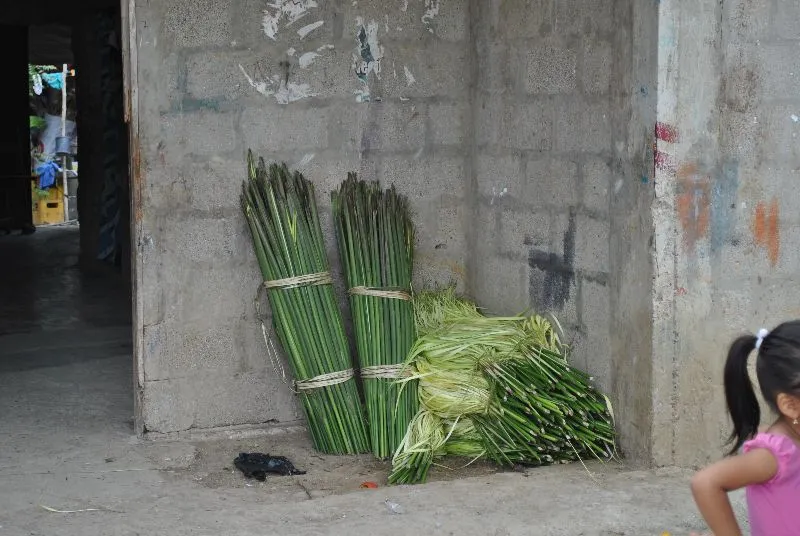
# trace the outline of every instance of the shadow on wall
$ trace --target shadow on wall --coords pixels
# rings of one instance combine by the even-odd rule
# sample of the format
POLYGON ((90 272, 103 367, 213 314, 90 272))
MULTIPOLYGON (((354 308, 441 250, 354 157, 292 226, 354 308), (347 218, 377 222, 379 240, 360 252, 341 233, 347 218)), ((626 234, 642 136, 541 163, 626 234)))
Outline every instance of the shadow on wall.
MULTIPOLYGON (((538 311, 560 311, 564 309, 570 298, 572 288, 575 283, 575 270, 574 265, 575 251, 576 216, 573 210, 569 215, 568 227, 563 237, 561 255, 555 253, 533 248, 529 249, 528 263, 529 269, 529 290, 531 302, 538 311)), ((526 238, 525 245, 532 245, 531 239, 526 238)))

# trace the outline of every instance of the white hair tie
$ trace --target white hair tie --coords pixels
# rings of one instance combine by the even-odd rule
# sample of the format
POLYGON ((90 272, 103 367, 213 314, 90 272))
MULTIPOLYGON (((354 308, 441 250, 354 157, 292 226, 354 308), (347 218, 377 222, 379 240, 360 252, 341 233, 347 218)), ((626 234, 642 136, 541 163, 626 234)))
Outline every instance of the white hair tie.
POLYGON ((755 346, 755 350, 759 350, 765 338, 769 335, 769 331, 763 328, 758 331, 755 346))

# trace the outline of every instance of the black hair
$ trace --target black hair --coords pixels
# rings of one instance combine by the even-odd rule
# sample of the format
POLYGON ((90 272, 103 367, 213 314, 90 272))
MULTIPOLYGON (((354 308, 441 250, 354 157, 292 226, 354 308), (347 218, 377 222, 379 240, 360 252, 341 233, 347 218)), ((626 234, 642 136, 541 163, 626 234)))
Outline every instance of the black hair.
MULTIPOLYGON (((780 325, 765 336, 758 351, 756 366, 757 377, 763 397, 772 410, 777 413, 777 399, 780 394, 792 394, 800 396, 800 321, 791 321, 780 325)), ((748 372, 747 361, 750 354, 756 347, 757 337, 750 335, 738 337, 730 347, 724 371, 724 381, 727 405, 732 419, 734 428, 730 438, 733 447, 730 454, 735 454, 744 442, 756 435, 760 422, 761 412, 748 372)))

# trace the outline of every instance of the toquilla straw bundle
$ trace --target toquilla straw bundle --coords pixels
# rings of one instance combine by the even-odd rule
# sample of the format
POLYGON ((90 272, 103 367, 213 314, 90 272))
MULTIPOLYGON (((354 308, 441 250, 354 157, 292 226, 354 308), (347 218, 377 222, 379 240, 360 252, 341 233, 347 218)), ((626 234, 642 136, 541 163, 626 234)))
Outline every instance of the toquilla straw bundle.
POLYGON ((354 454, 369 451, 369 443, 342 320, 331 285, 331 277, 314 195, 313 185, 298 172, 291 173, 285 165, 272 164, 268 169, 262 158, 256 164, 252 152, 248 152, 248 179, 244 184, 241 198, 242 208, 250 228, 256 256, 265 282, 259 291, 266 291, 269 299, 275 331, 288 359, 295 378, 295 389, 302 401, 314 446, 319 451, 331 454, 354 454))
POLYGON ((390 457, 404 437, 410 421, 417 409, 416 381, 410 382, 402 390, 397 380, 405 373, 404 362, 415 339, 414 319, 410 293, 414 236, 407 200, 393 188, 383 191, 377 182, 363 182, 352 172, 338 190, 331 195, 340 254, 349 289, 351 307, 370 430, 372 450, 375 456, 381 459, 390 457))
POLYGON ((394 458, 389 483, 404 484, 425 481, 429 469, 440 456, 453 455, 488 459, 506 467, 516 464, 539 465, 578 460, 584 457, 608 458, 614 455, 615 437, 613 417, 609 400, 593 386, 588 375, 568 364, 556 331, 547 319, 540 316, 486 317, 471 303, 457 296, 452 288, 418 293, 414 301, 419 337, 407 359, 413 374, 407 381, 418 379, 420 408, 394 458))

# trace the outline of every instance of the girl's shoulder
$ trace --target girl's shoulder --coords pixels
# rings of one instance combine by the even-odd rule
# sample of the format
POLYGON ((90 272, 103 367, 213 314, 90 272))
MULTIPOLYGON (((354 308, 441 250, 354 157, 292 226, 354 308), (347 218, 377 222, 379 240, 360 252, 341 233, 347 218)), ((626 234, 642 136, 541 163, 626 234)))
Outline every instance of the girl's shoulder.
POLYGON ((792 438, 784 435, 767 432, 763 432, 757 434, 754 438, 744 443, 742 452, 746 453, 755 449, 766 449, 770 451, 776 459, 778 466, 778 471, 773 481, 788 473, 793 473, 796 468, 800 465, 800 448, 792 438))

